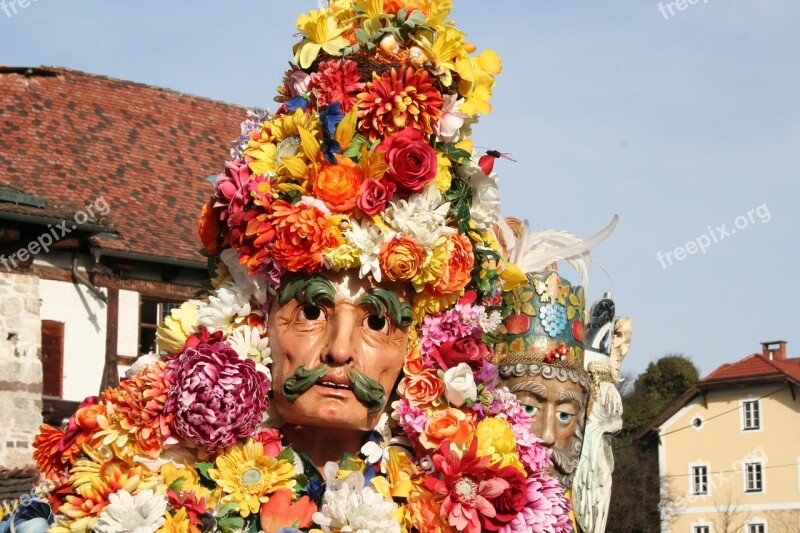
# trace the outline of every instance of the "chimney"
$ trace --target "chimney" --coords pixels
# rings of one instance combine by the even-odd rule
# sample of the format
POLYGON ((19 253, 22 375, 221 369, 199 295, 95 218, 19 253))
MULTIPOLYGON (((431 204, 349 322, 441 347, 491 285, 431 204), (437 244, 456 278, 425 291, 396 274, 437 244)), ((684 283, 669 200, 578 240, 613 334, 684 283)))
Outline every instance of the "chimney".
POLYGON ((786 347, 787 341, 778 341, 762 342, 762 353, 764 357, 770 360, 786 360, 786 347))

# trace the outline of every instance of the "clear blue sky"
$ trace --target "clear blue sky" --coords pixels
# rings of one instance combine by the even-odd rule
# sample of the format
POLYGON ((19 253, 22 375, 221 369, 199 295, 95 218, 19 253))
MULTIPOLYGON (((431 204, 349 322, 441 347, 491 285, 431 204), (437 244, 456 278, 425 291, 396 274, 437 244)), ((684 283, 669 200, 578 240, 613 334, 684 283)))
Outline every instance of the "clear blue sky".
MULTIPOLYGON (((789 355, 800 355, 800 333, 797 319, 800 209, 800 3, 795 0, 701 0, 672 15, 655 0, 619 0, 572 2, 455 0, 454 18, 479 48, 495 48, 505 63, 493 96, 494 112, 474 128, 476 144, 510 153, 519 163, 499 161, 504 214, 529 218, 535 228, 556 227, 587 236, 606 224, 616 212, 622 219, 615 234, 594 253, 612 279, 593 267, 591 297, 612 289, 621 314, 634 316, 634 343, 624 368, 637 374, 652 360, 671 352, 690 355, 703 373, 760 349, 761 340, 789 340, 789 355), (711 240, 705 251, 676 260, 675 247, 711 240), (729 235, 719 241, 721 225, 729 235)), ((55 65, 136 81, 248 106, 269 106, 291 54, 296 15, 317 7, 317 1, 164 1, 34 0, 9 17, 0 9, 0 64, 16 66, 55 65)))

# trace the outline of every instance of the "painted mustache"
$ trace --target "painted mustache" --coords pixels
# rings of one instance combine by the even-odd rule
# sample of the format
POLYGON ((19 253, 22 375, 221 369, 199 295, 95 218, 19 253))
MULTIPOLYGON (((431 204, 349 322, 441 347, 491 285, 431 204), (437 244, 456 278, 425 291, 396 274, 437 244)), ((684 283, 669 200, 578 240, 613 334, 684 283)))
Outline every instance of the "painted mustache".
MULTIPOLYGON (((355 369, 349 369, 347 375, 355 396, 360 402, 368 408, 368 414, 374 414, 380 412, 386 402, 386 393, 381 384, 355 369)), ((285 380, 281 388, 281 393, 288 402, 293 403, 297 398, 319 382, 332 370, 327 364, 311 369, 306 369, 302 363, 290 377, 285 380)))

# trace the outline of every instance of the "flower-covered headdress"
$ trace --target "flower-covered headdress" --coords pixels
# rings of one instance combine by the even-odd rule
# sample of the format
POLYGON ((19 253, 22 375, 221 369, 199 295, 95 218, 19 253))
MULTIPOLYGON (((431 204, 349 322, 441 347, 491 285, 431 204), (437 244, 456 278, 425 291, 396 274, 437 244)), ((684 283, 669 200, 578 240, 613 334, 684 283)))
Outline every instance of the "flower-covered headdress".
POLYGON ((280 89, 275 112, 254 111, 248 116, 200 218, 200 233, 211 275, 207 296, 175 308, 156 332, 161 353, 139 360, 121 385, 83 403, 64 431, 46 426, 37 440, 37 462, 53 484, 43 488, 59 521, 53 530, 136 528, 145 531, 345 531, 445 533, 460 532, 570 531, 569 505, 559 484, 544 471, 550 463, 548 450, 529 431, 531 420, 512 393, 498 387, 498 371, 492 361, 499 325, 511 311, 505 294, 527 281, 518 267, 504 259, 494 231, 499 211, 498 179, 492 172, 493 154, 477 157, 468 136, 479 115, 491 112, 489 101, 500 62, 494 51, 477 52, 448 17, 451 0, 331 0, 330 5, 299 17, 296 25, 302 35, 280 89), (268 417, 271 355, 266 325, 272 304, 298 292, 296 281, 343 270, 377 281, 405 282, 411 290, 411 309, 398 310, 395 321, 413 328, 396 400, 361 449, 325 467, 325 483, 304 455, 283 440, 274 420, 268 417))

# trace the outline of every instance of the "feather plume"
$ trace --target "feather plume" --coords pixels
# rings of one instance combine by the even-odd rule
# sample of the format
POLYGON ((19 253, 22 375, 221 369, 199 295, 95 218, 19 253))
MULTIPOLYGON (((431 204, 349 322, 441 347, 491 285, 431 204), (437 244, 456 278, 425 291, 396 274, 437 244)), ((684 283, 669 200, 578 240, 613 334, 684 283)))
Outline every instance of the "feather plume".
POLYGON ((582 239, 571 233, 565 231, 549 229, 531 232, 527 219, 523 225, 522 232, 514 246, 509 253, 509 260, 515 264, 525 273, 543 272, 551 263, 561 260, 566 260, 578 273, 581 277, 584 288, 588 288, 588 268, 591 262, 590 249, 605 240, 614 230, 618 222, 618 218, 616 214, 610 223, 596 234, 586 239, 582 239))

